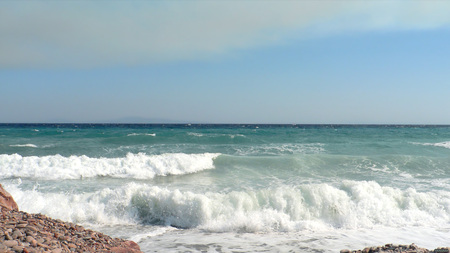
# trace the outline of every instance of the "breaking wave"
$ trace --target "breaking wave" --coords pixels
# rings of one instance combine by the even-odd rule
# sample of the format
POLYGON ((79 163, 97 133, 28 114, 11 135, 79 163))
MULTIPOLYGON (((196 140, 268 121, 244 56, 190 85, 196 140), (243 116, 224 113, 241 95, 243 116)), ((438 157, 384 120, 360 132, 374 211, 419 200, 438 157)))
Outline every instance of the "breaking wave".
POLYGON ((418 144, 428 146, 442 147, 450 149, 450 141, 445 141, 447 142, 431 143, 415 143, 413 144, 418 144))
POLYGON ((24 147, 37 148, 38 146, 34 144, 17 144, 15 145, 8 145, 11 147, 24 147))
POLYGON ((130 133, 132 134, 127 134, 127 136, 156 136, 156 133, 130 133))
POLYGON ((97 177, 102 176, 120 178, 150 179, 156 176, 176 175, 180 175, 192 173, 214 168, 214 159, 221 154, 215 153, 192 154, 176 153, 170 153, 159 155, 148 155, 141 153, 136 154, 128 153, 125 157, 115 158, 92 158, 84 155, 65 157, 60 155, 44 156, 40 157, 36 156, 22 156, 18 154, 8 155, 4 154, 0 155, 0 178, 26 178, 52 180, 69 179, 77 179, 87 177, 97 177))
POLYGON ((43 213, 55 218, 81 223, 98 224, 150 224, 183 228, 199 228, 206 231, 219 232, 237 231, 242 232, 294 231, 311 230, 315 231, 346 228, 351 229, 379 226, 399 227, 406 226, 430 226, 437 227, 448 226, 450 219, 450 193, 444 191, 428 192, 417 192, 414 188, 403 189, 384 187, 373 181, 345 181, 337 186, 326 184, 309 184, 301 186, 282 186, 257 190, 235 191, 224 193, 212 192, 198 193, 141 184, 131 183, 116 189, 105 189, 90 193, 67 194, 59 193, 41 193, 38 189, 22 191, 17 185, 8 185, 8 190, 15 198, 19 205, 29 212, 43 213))

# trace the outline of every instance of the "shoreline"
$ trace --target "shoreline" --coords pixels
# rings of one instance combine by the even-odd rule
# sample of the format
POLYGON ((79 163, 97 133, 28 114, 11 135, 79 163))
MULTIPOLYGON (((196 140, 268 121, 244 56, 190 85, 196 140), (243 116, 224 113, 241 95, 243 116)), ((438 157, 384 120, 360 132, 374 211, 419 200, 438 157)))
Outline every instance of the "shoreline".
POLYGON ((133 253, 137 253, 141 252, 139 246, 134 242, 112 237, 83 227, 72 223, 50 218, 41 214, 30 214, 22 211, 10 210, 6 210, 2 207, 0 221, 0 252, 50 252, 54 253, 63 252, 106 252, 123 253, 128 252, 133 253))
POLYGON ((387 244, 383 246, 377 246, 367 247, 361 250, 354 250, 344 249, 339 252, 342 253, 395 253, 399 252, 408 253, 449 253, 450 249, 450 247, 440 247, 433 250, 430 250, 425 248, 421 248, 416 245, 413 243, 409 245, 406 245, 387 244))
POLYGON ((94 231, 72 223, 50 218, 42 214, 32 214, 18 210, 18 207, 13 198, 0 184, 0 253, 15 252, 34 253, 49 252, 53 253, 72 252, 102 252, 125 253, 142 253, 138 244, 132 241, 111 237, 102 233, 94 231))

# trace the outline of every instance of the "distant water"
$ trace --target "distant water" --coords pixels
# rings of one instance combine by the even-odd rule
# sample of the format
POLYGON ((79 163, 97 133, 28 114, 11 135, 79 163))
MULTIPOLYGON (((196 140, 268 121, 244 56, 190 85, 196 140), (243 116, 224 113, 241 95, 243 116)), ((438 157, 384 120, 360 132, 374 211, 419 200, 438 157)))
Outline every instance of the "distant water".
POLYGON ((74 222, 109 234, 138 242, 144 252, 335 252, 344 248, 354 249, 387 243, 406 244, 415 243, 423 247, 433 248, 450 245, 450 126, 363 126, 341 125, 94 125, 86 124, 44 125, 2 124, 0 128, 0 182, 13 195, 21 210, 74 222))

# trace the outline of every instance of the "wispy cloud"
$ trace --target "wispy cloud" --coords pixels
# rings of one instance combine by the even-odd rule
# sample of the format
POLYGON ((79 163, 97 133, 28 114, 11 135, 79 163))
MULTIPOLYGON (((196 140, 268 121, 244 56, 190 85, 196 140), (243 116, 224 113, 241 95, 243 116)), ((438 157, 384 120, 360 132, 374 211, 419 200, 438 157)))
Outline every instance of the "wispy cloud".
POLYGON ((92 1, 6 1, 0 3, 0 68, 80 67, 84 68, 115 65, 130 65, 182 60, 200 59, 224 55, 235 50, 280 44, 315 36, 325 36, 347 32, 408 29, 432 29, 450 26, 450 2, 446 1, 200 1, 122 1, 118 2, 92 1))

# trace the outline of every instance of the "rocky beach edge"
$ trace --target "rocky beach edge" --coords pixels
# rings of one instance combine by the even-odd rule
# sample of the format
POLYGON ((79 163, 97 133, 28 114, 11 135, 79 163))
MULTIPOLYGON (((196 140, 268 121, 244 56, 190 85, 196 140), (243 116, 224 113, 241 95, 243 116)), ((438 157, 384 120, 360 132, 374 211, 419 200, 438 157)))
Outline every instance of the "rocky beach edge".
POLYGON ((399 252, 406 253, 449 253, 450 249, 450 247, 443 247, 437 248, 433 250, 429 250, 424 248, 419 247, 413 243, 414 244, 408 245, 403 245, 387 244, 383 246, 379 246, 367 247, 361 250, 353 250, 345 249, 340 251, 340 253, 395 253, 399 252))
POLYGON ((139 245, 134 242, 117 238, 112 238, 109 236, 83 227, 72 223, 50 218, 41 214, 30 214, 19 210, 17 205, 13 198, 0 184, 0 253, 21 252, 28 253, 37 252, 35 253, 48 252, 56 253, 65 252, 101 252, 124 253, 141 253, 139 245))

